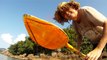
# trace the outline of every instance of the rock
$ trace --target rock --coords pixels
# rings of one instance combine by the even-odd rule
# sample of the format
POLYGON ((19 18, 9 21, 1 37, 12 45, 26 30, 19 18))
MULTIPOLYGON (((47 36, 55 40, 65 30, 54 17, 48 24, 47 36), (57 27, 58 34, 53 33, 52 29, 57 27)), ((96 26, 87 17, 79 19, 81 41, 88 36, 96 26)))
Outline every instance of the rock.
POLYGON ((11 56, 12 54, 7 50, 5 50, 1 53, 7 56, 11 56))
POLYGON ((36 60, 35 56, 32 54, 30 54, 26 57, 30 60, 36 60))
POLYGON ((52 57, 57 57, 57 53, 56 52, 52 52, 51 56, 52 54, 52 57))
POLYGON ((60 52, 58 52, 57 54, 58 55, 56 56, 60 58, 64 56, 64 54, 60 52))
POLYGON ((47 56, 43 53, 41 53, 40 56, 41 58, 45 58, 47 56))
POLYGON ((26 56, 20 55, 19 56, 20 58, 24 58, 26 56))

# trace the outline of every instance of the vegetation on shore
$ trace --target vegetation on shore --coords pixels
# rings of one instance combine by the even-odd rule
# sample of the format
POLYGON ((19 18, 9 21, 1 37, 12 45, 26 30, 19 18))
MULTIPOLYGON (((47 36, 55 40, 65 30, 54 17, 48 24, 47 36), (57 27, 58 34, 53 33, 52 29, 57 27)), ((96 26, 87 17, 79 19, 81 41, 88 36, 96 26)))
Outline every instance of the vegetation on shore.
MULTIPOLYGON (((20 41, 15 44, 10 46, 8 49, 8 51, 14 55, 18 55, 25 54, 25 52, 27 57, 29 54, 40 55, 38 54, 43 53, 47 55, 51 55, 52 52, 57 52, 57 50, 50 50, 42 47, 36 43, 33 42, 30 37, 26 37, 25 39, 27 40, 23 41, 20 41)), ((72 27, 72 26, 67 27, 69 28, 65 28, 63 29, 67 34, 69 38, 69 43, 73 46, 77 48, 77 42, 76 44, 77 39, 77 35, 73 28, 72 27)), ((83 42, 80 48, 80 51, 85 54, 86 54, 93 49, 93 46, 90 42, 85 36, 83 39, 83 42)), ((71 54, 72 52, 73 51, 69 51, 67 48, 63 47, 65 48, 61 48, 60 52, 68 54, 71 54)), ((104 50, 106 50, 107 51, 106 47, 104 50)))

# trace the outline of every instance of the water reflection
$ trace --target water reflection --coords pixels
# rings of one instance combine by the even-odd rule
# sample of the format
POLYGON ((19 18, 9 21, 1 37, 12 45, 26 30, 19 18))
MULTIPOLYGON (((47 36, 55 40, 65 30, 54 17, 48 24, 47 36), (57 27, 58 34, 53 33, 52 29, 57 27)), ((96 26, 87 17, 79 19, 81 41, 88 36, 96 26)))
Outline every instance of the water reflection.
POLYGON ((2 59, 3 60, 18 60, 20 59, 15 59, 4 55, 0 54, 0 60, 2 59))

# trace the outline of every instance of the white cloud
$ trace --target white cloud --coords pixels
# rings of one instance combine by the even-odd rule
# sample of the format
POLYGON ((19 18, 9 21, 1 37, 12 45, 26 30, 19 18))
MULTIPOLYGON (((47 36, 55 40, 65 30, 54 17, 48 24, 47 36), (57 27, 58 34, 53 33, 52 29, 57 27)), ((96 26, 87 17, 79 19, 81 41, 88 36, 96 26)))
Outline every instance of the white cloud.
POLYGON ((25 34, 21 34, 19 35, 18 35, 16 39, 15 38, 14 43, 17 43, 19 41, 25 41, 26 34, 25 36, 25 34))
POLYGON ((19 41, 25 41, 26 34, 25 36, 25 34, 21 34, 16 37, 17 38, 13 39, 14 36, 10 35, 12 34, 6 33, 5 34, 1 34, 1 36, 0 36, 2 39, 3 40, 7 43, 9 44, 13 44, 18 42, 19 41))
POLYGON ((6 34, 2 34, 1 37, 5 42, 9 44, 13 44, 12 40, 13 36, 8 33, 6 34))

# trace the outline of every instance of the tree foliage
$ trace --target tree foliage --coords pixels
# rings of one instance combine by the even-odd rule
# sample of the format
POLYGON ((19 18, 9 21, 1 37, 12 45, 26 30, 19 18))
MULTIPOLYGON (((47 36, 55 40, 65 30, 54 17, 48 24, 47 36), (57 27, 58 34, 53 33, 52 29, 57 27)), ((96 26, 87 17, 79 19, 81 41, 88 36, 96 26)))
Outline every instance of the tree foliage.
POLYGON ((27 40, 23 41, 20 41, 13 45, 12 45, 8 48, 10 53, 12 53, 14 55, 18 55, 26 53, 27 55, 30 54, 34 54, 34 55, 42 53, 48 54, 52 54, 50 53, 54 50, 50 50, 42 47, 32 41, 30 37, 26 37, 25 39, 27 40))
MULTIPOLYGON (((17 43, 13 45, 11 45, 8 49, 10 50, 8 51, 15 55, 24 54, 25 52, 28 56, 28 54, 32 54, 36 55, 37 54, 44 53, 50 55, 51 54, 53 50, 51 50, 44 48, 37 44, 32 41, 30 37, 26 37, 25 39, 27 40, 23 41, 20 41, 17 43)), ((69 39, 69 42, 73 47, 77 48, 77 42, 76 44, 77 39, 77 35, 75 31, 72 26, 70 26, 68 27, 63 29, 66 33, 67 34, 69 39)), ((93 49, 93 45, 90 43, 89 38, 88 40, 85 36, 83 39, 83 42, 80 48, 80 51, 84 53, 85 54, 86 54, 93 49)), ((61 48, 61 52, 66 52, 68 53, 72 52, 68 50, 68 49, 64 47, 65 48, 61 48)), ((107 47, 103 50, 106 50, 107 52, 107 47)))
MULTIPOLYGON (((73 26, 69 26, 69 27, 64 29, 64 31, 65 31, 69 38, 69 42, 73 47, 77 48, 77 41, 76 43, 77 39, 77 35, 78 36, 73 28, 73 26)), ((80 48, 80 51, 86 54, 90 51, 91 51, 93 47, 89 40, 85 37, 83 38, 83 42, 80 48)), ((62 50, 67 51, 64 47, 62 50)))

